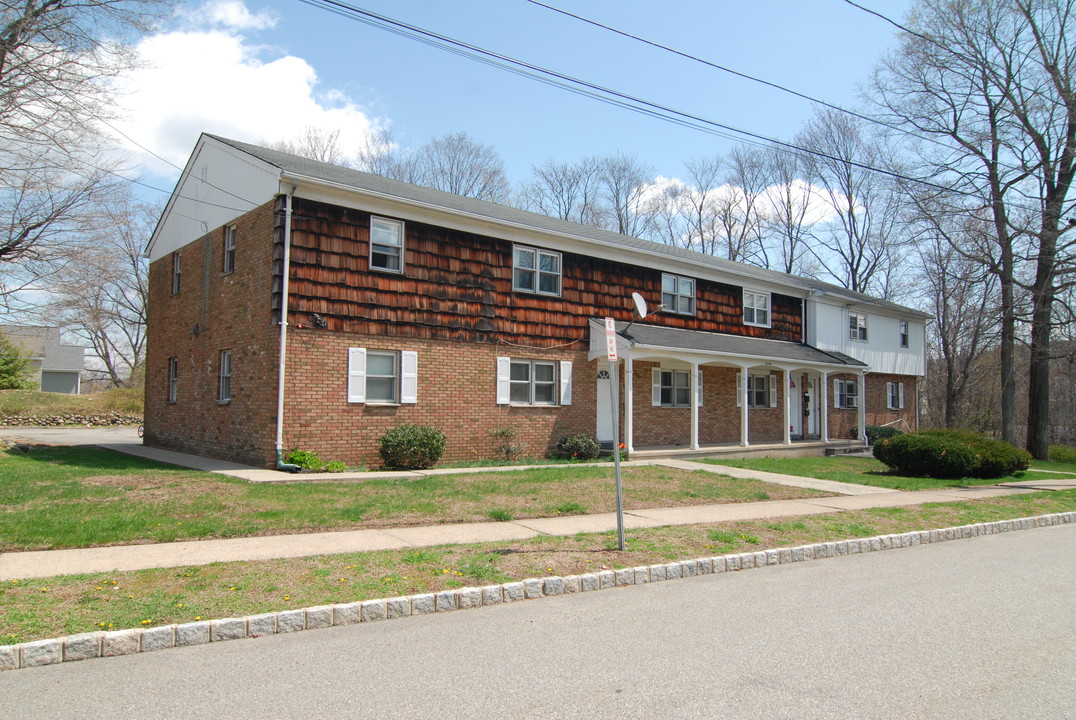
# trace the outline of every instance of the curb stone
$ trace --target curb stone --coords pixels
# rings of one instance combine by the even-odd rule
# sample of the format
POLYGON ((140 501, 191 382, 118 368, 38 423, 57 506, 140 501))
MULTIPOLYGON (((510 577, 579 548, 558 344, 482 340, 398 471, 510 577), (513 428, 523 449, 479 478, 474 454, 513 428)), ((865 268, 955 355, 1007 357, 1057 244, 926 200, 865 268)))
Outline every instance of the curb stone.
POLYGON ((894 549, 1056 525, 1076 523, 1076 511, 1009 520, 809 545, 605 571, 577 576, 535 578, 495 585, 260 614, 241 618, 230 618, 154 627, 103 632, 99 631, 0 647, 0 671, 146 652, 169 648, 227 641, 283 633, 488 606, 517 601, 705 575, 894 549))

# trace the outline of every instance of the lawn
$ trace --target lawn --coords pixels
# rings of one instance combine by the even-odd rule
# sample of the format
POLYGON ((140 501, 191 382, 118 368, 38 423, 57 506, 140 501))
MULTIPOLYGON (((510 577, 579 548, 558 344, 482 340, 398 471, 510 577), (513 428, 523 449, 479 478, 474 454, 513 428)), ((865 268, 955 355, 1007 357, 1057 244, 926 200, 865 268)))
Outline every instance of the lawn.
POLYGON ((143 413, 144 392, 140 387, 127 389, 115 389, 99 393, 84 393, 80 394, 54 393, 29 390, 0 390, 0 415, 39 416, 60 415, 64 414, 89 415, 113 413, 139 415, 143 413))
MULTIPOLYGON (((1050 476, 1046 473, 1012 476, 1004 478, 986 479, 977 478, 943 479, 904 476, 888 472, 884 464, 872 458, 860 457, 835 456, 831 457, 787 458, 760 458, 729 460, 705 459, 701 462, 776 473, 844 482, 908 491, 995 484, 1001 482, 1029 479, 1040 479, 1050 476)), ((1032 468, 1068 470, 1076 468, 1067 468, 1063 463, 1033 463, 1032 468)))
MULTIPOLYGON (((60 548, 370 528, 395 527, 608 512, 614 511, 613 467, 543 466, 522 471, 465 473, 404 480, 375 479, 277 484, 257 484, 216 474, 179 469, 137 458, 90 447, 37 447, 28 454, 6 453, 0 456, 0 551, 60 548)), ((727 477, 713 472, 654 467, 624 468, 624 508, 631 509, 819 497, 825 493, 727 477)))
POLYGON ((768 520, 635 530, 628 531, 625 553, 617 552, 615 533, 538 538, 522 541, 436 547, 255 562, 222 563, 205 566, 16 581, 0 584, 0 644, 11 644, 96 630, 154 626, 436 591, 460 586, 476 586, 551 575, 569 575, 755 550, 958 525, 1076 510, 1076 491, 1032 493, 973 501, 866 510, 768 520))

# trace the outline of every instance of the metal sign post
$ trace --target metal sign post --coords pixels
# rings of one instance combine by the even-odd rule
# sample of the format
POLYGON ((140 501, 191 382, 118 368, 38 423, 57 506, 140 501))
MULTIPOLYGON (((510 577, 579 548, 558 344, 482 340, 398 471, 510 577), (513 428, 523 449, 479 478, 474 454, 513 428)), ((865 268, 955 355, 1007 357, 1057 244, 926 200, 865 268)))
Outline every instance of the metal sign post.
POLYGON ((625 546, 622 493, 622 484, 620 450, 619 403, 618 380, 615 324, 613 318, 606 317, 605 322, 607 352, 610 368, 609 376, 611 395, 613 446, 615 473, 618 550, 623 551, 625 546))

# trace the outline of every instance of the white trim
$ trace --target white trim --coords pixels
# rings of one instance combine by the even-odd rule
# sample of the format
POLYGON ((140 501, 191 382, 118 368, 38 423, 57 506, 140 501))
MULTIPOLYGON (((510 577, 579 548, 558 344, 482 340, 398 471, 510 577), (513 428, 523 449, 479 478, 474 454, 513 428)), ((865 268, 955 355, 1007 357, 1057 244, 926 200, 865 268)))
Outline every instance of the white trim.
POLYGON ((418 380, 418 353, 414 351, 400 351, 400 404, 417 404, 418 380))
POLYGON ((560 406, 571 406, 572 398, 572 361, 560 361, 560 372, 559 382, 560 390, 560 406))
POLYGON ((347 403, 365 403, 366 348, 354 347, 348 349, 348 366, 347 403))
POLYGON ((505 405, 510 404, 510 389, 511 357, 499 356, 496 360, 496 404, 501 405, 505 405))
POLYGON ((778 386, 776 373, 770 373, 769 378, 769 408, 775 408, 778 406, 778 386))
MULTIPOLYGON (((369 246, 368 263, 370 271, 403 274, 405 267, 404 257, 405 251, 405 225, 403 221, 372 215, 371 214, 369 226, 369 246), (374 223, 395 227, 399 241, 397 246, 399 251, 397 268, 391 268, 375 265, 373 260, 374 252, 374 223)), ((376 243, 381 247, 394 247, 393 245, 382 243, 376 243)))
POLYGON ((661 368, 660 366, 652 368, 652 406, 657 407, 661 407, 661 368))
POLYGON ((772 327, 772 292, 760 290, 754 288, 744 287, 742 290, 742 298, 743 312, 742 321, 745 326, 763 327, 768 328, 772 327), (756 301, 749 306, 747 300, 749 294, 758 298, 765 295, 766 301, 766 306, 764 309, 766 313, 766 322, 759 322, 756 320, 749 321, 745 318, 749 307, 753 310, 756 318, 760 309, 756 301))

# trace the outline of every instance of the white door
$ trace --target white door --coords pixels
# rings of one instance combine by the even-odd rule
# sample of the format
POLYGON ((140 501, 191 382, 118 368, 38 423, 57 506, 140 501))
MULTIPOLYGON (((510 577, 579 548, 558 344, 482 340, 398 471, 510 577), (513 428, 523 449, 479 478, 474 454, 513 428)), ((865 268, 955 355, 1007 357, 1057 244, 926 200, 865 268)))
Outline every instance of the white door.
POLYGON ((807 385, 807 389, 804 395, 807 406, 806 410, 803 414, 807 417, 807 431, 809 435, 819 435, 819 429, 818 423, 819 411, 817 397, 817 382, 815 378, 809 378, 807 385))
POLYGON ((790 428, 791 435, 803 437, 803 414, 802 410, 803 384, 803 375, 802 374, 790 374, 790 386, 788 390, 790 403, 790 428))

